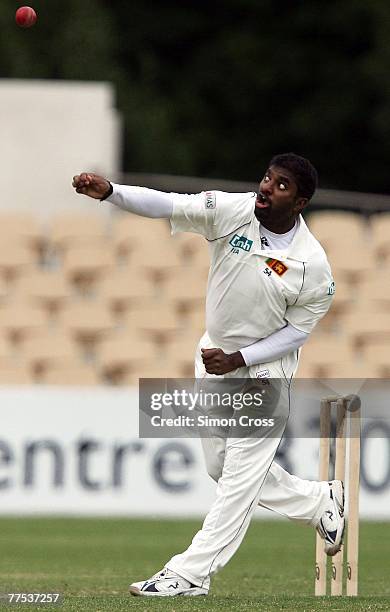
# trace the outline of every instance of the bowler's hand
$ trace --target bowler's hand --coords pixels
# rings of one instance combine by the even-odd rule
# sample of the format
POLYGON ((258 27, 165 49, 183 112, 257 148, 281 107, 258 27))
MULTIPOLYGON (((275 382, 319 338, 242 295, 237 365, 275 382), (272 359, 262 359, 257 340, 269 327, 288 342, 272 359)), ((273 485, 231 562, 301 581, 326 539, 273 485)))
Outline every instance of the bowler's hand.
POLYGON ((245 366, 245 362, 240 351, 230 354, 226 354, 223 350, 218 348, 205 349, 201 349, 203 363, 207 373, 211 374, 222 375, 241 367, 245 366))
POLYGON ((74 175, 72 185, 75 189, 77 193, 85 195, 97 199, 103 199, 110 190, 110 182, 106 179, 98 175, 91 173, 85 173, 85 172, 75 176, 74 175))

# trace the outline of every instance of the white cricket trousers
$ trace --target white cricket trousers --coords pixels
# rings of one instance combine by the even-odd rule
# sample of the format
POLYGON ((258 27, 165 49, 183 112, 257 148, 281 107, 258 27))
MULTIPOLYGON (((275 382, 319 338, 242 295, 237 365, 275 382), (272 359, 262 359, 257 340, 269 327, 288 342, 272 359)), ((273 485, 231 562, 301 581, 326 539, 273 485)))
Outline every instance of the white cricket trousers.
MULTIPOLYGON (((253 514, 258 504, 294 520, 309 524, 316 525, 321 514, 325 496, 328 490, 327 483, 304 480, 290 474, 273 461, 283 433, 282 429, 275 434, 275 429, 271 436, 240 438, 227 438, 221 437, 203 438, 202 443, 208 472, 217 482, 216 498, 204 521, 202 528, 195 536, 186 551, 171 558, 166 566, 197 586, 208 587, 212 575, 224 567, 239 547, 244 537, 253 514)), ((280 362, 260 366, 262 370, 268 370, 271 377, 282 377, 285 373, 285 363, 280 371, 280 362)), ((253 368, 241 368, 233 373, 235 378, 253 377, 253 368)), ((204 369, 199 352, 196 361, 196 378, 208 376, 204 369)), ((288 381, 284 380, 284 401, 288 401, 288 381)))

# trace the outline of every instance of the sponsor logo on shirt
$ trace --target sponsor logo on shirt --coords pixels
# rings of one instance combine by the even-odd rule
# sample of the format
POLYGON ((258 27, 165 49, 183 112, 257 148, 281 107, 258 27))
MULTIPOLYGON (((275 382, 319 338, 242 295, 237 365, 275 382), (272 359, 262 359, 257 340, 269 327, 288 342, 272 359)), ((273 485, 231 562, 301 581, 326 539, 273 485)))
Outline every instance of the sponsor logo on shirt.
POLYGON ((261 370, 255 373, 256 377, 256 378, 260 379, 265 378, 270 378, 270 373, 269 369, 263 369, 265 370, 261 370))
POLYGON ((260 239, 262 248, 267 247, 269 247, 270 246, 266 237, 265 236, 261 236, 260 239))
POLYGON ((238 234, 235 234, 231 239, 229 243, 233 248, 237 249, 241 249, 247 252, 249 252, 250 251, 253 244, 253 241, 243 236, 239 236, 238 234))
POLYGON ((216 196, 215 192, 207 191, 205 195, 205 208, 208 209, 215 209, 216 207, 216 196))
POLYGON ((288 269, 288 268, 285 264, 278 260, 276 259, 270 258, 266 260, 266 262, 267 266, 271 268, 274 272, 280 276, 282 276, 288 269))
POLYGON ((335 287, 335 282, 333 281, 329 284, 328 288, 327 295, 334 295, 335 293, 336 288, 335 287))

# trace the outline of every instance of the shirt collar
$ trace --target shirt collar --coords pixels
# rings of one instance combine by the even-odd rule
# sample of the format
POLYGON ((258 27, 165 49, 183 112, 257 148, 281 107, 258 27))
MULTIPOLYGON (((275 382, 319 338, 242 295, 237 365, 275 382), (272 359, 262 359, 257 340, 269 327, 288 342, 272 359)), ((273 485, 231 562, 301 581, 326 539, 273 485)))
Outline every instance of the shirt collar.
POLYGON ((313 238, 301 214, 298 219, 298 226, 295 235, 290 245, 285 250, 279 250, 261 249, 260 237, 259 233, 257 230, 258 238, 258 242, 260 248, 255 251, 261 255, 281 260, 291 259, 303 262, 307 262, 314 249, 313 238))
POLYGON ((298 228, 292 241, 287 250, 287 258, 294 259, 303 262, 307 262, 314 249, 313 239, 312 235, 305 222, 301 214, 299 215, 298 224, 298 228))

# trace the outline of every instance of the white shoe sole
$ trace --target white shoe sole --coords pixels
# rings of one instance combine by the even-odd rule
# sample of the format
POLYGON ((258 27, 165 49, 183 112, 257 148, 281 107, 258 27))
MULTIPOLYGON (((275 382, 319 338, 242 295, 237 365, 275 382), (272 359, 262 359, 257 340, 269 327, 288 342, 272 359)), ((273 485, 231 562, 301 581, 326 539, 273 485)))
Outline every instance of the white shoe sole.
POLYGON ((208 595, 208 591, 200 587, 193 587, 187 590, 182 591, 179 593, 175 593, 153 592, 141 591, 137 586, 130 585, 129 589, 129 593, 134 596, 160 597, 166 597, 189 596, 204 596, 208 595))

